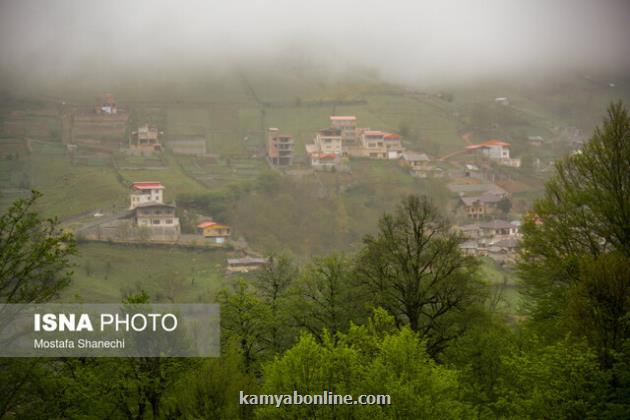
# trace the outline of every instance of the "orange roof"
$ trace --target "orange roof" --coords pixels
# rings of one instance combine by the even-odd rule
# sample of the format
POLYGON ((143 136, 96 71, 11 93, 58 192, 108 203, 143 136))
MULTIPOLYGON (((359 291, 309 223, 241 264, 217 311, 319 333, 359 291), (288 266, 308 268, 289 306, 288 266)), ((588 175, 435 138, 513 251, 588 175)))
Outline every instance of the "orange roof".
POLYGON ((131 184, 130 188, 133 189, 137 190, 156 189, 165 189, 165 188, 160 182, 150 181, 144 181, 142 182, 135 182, 131 184))
POLYGON ((385 139, 400 139, 400 135, 393 133, 389 133, 384 136, 385 139))
POLYGON ((205 221, 197 225, 198 228, 205 228, 210 227, 216 225, 217 225, 217 223, 212 221, 205 221))
POLYGON ((329 116, 330 120, 356 120, 356 117, 354 116, 329 116))

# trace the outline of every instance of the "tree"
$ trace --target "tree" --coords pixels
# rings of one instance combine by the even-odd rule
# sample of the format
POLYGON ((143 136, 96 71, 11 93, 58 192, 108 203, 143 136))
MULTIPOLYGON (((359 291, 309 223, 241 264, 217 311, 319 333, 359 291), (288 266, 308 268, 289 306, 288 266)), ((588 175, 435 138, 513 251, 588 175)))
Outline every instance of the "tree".
POLYGON ((45 302, 58 295, 61 290, 69 284, 72 274, 70 256, 76 253, 75 241, 72 234, 61 229, 56 219, 42 219, 32 209, 42 194, 34 191, 29 198, 16 200, 6 213, 0 216, 0 303, 34 303, 45 302))
POLYGON ((269 308, 262 304, 260 298, 251 290, 251 286, 245 280, 240 279, 233 290, 223 290, 219 292, 217 300, 222 305, 221 328, 227 340, 235 340, 239 342, 241 352, 243 356, 245 368, 248 372, 258 360, 260 355, 267 347, 264 338, 266 334, 265 328, 269 323, 269 308))
POLYGON ((239 348, 239 344, 231 341, 226 344, 221 358, 211 358, 202 360, 195 368, 188 371, 177 381, 170 394, 167 418, 224 419, 252 418, 251 413, 254 406, 240 405, 237 397, 242 390, 245 394, 255 394, 257 389, 257 380, 254 375, 246 373, 243 364, 243 358, 239 348))
POLYGON ((622 352, 625 342, 630 336, 630 258, 626 258, 616 253, 608 253, 597 258, 585 257, 580 260, 580 277, 577 283, 570 288, 568 303, 568 312, 570 323, 573 327, 573 331, 581 336, 585 336, 593 347, 599 351, 601 361, 604 367, 611 368, 614 362, 615 354, 622 352))
POLYGON ((408 323, 411 329, 427 339, 427 351, 434 357, 441 352, 449 341, 462 332, 455 321, 456 316, 475 303, 480 302, 482 297, 480 286, 476 279, 477 264, 473 258, 462 255, 458 247, 462 239, 456 234, 451 232, 449 223, 439 215, 437 208, 425 197, 409 196, 399 205, 395 215, 385 214, 379 222, 379 230, 376 236, 369 235, 364 238, 364 246, 358 259, 357 273, 371 296, 373 304, 387 309, 400 322, 408 323))
MULTIPOLYGON (((69 283, 72 275, 70 258, 75 252, 75 241, 71 234, 62 230, 55 219, 41 219, 33 209, 41 194, 34 190, 29 198, 16 200, 0 218, 0 303, 39 303, 48 301, 59 294, 69 283)), ((58 386, 57 378, 51 378, 51 373, 55 373, 55 366, 51 366, 39 359, 5 359, 0 362, 0 418, 9 413, 43 417, 47 415, 64 417, 57 414, 59 407, 51 398, 58 386)))
POLYGON ((502 371, 497 388, 498 398, 493 407, 497 418, 542 418, 565 419, 600 418, 614 418, 605 416, 600 407, 608 375, 599 369, 596 355, 585 343, 567 338, 547 347, 533 336, 521 345, 521 349, 512 353, 501 356, 502 371))
POLYGON ((499 201, 497 203, 497 208, 503 212, 506 216, 509 213, 512 207, 512 203, 508 197, 504 197, 499 201))
POLYGON ((349 321, 361 322, 361 309, 352 282, 350 266, 350 261, 346 256, 339 254, 333 254, 325 257, 316 257, 305 269, 294 290, 294 313, 298 326, 303 327, 321 341, 326 330, 334 339, 337 332, 345 330, 349 325, 349 321))
POLYGON ((256 275, 253 283, 262 304, 266 305, 269 311, 269 316, 264 329, 266 333, 263 338, 270 351, 275 354, 285 350, 294 338, 294 333, 290 327, 289 300, 289 287, 299 274, 299 269, 291 257, 287 254, 275 254, 268 257, 268 263, 256 275))
POLYGON ((519 267, 529 304, 527 309, 534 320, 545 324, 542 329, 553 332, 552 326, 565 329, 569 327, 567 313, 570 287, 580 283, 581 273, 590 258, 595 259, 606 253, 615 252, 630 259, 630 119, 624 106, 620 102, 609 106, 607 117, 580 153, 567 157, 556 164, 555 173, 545 186, 545 196, 534 203, 532 215, 525 220, 521 248, 521 260, 519 267))
POLYGON ((434 419, 441 418, 464 418, 472 415, 469 405, 457 401, 458 382, 456 372, 434 362, 425 351, 424 344, 408 327, 398 330, 393 327, 394 321, 384 310, 377 310, 366 326, 350 326, 348 333, 339 333, 336 341, 327 333, 320 342, 309 334, 302 335, 298 342, 282 356, 264 365, 264 379, 261 394, 292 394, 294 390, 303 395, 320 395, 326 391, 339 395, 351 395, 356 398, 360 395, 390 395, 390 404, 368 405, 284 405, 278 408, 259 406, 255 413, 258 418, 368 418, 389 419, 412 418, 434 419))

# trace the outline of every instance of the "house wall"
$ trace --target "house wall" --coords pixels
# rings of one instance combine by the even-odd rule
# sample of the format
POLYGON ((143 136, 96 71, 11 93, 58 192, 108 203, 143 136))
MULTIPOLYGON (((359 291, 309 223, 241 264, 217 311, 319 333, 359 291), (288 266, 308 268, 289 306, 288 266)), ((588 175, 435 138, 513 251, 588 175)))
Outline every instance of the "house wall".
POLYGON ((315 139, 315 143, 318 147, 321 153, 328 154, 333 154, 340 155, 343 153, 342 140, 342 136, 324 136, 318 133, 315 139))
POLYGON ((153 189, 149 190, 134 191, 130 195, 131 204, 130 209, 135 209, 138 205, 146 203, 163 203, 163 189, 153 189), (144 191, 150 191, 147 193, 144 191))

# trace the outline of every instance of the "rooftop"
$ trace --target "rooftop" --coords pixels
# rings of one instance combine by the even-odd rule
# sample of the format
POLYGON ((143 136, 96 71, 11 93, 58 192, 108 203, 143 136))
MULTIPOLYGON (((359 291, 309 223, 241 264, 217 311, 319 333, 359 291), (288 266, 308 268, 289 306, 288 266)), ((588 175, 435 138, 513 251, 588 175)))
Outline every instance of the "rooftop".
POLYGON ((462 203, 463 201, 465 205, 469 206, 477 202, 484 203, 497 203, 503 198, 500 194, 486 193, 479 196, 461 197, 462 203))
POLYGON ((356 116, 331 116, 329 117, 331 121, 341 121, 345 120, 350 121, 354 121, 356 120, 356 116))
POLYGON ((497 220, 499 219, 484 223, 480 223, 480 228, 483 229, 507 229, 514 228, 514 226, 508 222, 503 220, 497 220))
POLYGON ((389 134, 379 130, 366 130, 362 133, 365 135, 370 136, 384 136, 389 134))
POLYGON ((467 146, 466 149, 471 150, 482 148, 493 147, 501 146, 502 147, 509 147, 510 145, 511 144, 496 139, 492 139, 478 144, 475 144, 467 146))
POLYGON ((135 208, 142 208, 157 207, 161 207, 176 208, 176 206, 175 205, 162 203, 156 202, 143 202, 145 203, 140 203, 135 206, 135 208))
POLYGON ((205 221, 203 222, 198 224, 197 227, 198 228, 204 229, 210 227, 223 227, 227 226, 213 221, 205 221))
POLYGON ((152 181, 143 181, 141 182, 135 182, 131 184, 130 188, 133 189, 137 190, 158 189, 165 189, 165 188, 160 182, 152 181))

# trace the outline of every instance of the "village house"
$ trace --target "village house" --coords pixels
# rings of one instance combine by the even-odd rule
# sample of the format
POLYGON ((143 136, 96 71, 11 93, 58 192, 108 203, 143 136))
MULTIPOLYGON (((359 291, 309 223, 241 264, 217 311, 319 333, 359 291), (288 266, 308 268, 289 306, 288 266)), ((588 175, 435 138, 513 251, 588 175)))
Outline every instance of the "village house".
POLYGON ((330 116, 329 118, 331 127, 340 130, 341 139, 344 147, 353 146, 357 144, 357 118, 354 116, 330 116))
POLYGON ((118 108, 112 94, 106 93, 108 94, 104 94, 101 104, 96 107, 95 112, 98 114, 106 114, 113 115, 118 113, 118 108))
POLYGON ((136 225, 140 227, 144 226, 151 227, 161 227, 165 226, 170 227, 175 227, 179 228, 179 219, 175 215, 175 205, 160 203, 147 202, 138 205, 134 208, 135 214, 136 225))
POLYGON ((130 194, 130 202, 131 200, 130 208, 131 210, 135 209, 138 205, 149 203, 163 203, 163 192, 165 188, 160 182, 146 181, 148 182, 135 182, 131 184, 130 188, 132 191, 130 194))
POLYGON ((197 225, 198 232, 206 238, 210 238, 218 244, 223 244, 231 235, 231 228, 230 226, 214 222, 215 221, 205 221, 197 225))
POLYGON ((277 128, 269 128, 267 133, 266 152, 267 157, 270 163, 275 166, 289 166, 293 164, 294 140, 292 136, 288 134, 281 134, 277 128))
POLYGON ((460 232, 464 238, 471 239, 477 239, 480 237, 481 233, 480 229, 479 224, 467 224, 463 225, 454 227, 454 230, 460 232))
POLYGON ((496 239, 499 238, 512 237, 516 236, 519 232, 519 227, 508 222, 503 220, 492 220, 492 221, 479 224, 481 235, 486 238, 492 238, 496 239))
POLYGON ((329 154, 335 154, 341 156, 343 153, 343 149, 342 130, 338 128, 325 128, 318 131, 314 140, 315 147, 318 153, 329 154))
POLYGON ((477 195, 488 193, 504 196, 508 195, 507 191, 493 183, 483 183, 475 179, 465 178, 467 182, 463 182, 464 180, 457 181, 447 184, 447 188, 451 191, 460 195, 472 194, 477 195))
POLYGON ((544 141, 543 137, 539 136, 528 136, 528 143, 533 146, 538 147, 542 145, 543 145, 544 141))
POLYGON ((483 256, 487 255, 487 251, 486 251, 485 247, 481 246, 477 241, 473 240, 469 240, 463 242, 459 244, 459 248, 464 255, 471 256, 483 256))
POLYGON ((363 150, 362 154, 363 156, 375 159, 387 159, 388 157, 387 148, 385 144, 384 137, 387 133, 379 130, 363 130, 360 136, 360 140, 363 150))
POLYGON ((265 266, 268 262, 267 258, 244 257, 242 258, 237 258, 227 259, 228 264, 227 269, 228 272, 234 272, 245 273, 256 270, 260 269, 265 266))
POLYGON ((426 177, 435 169, 430 159, 427 155, 423 153, 411 152, 407 151, 402 153, 399 162, 401 166, 408 168, 410 173, 414 176, 422 178, 426 177))
POLYGON ((470 145, 465 148, 469 151, 481 153, 481 155, 493 160, 502 165, 516 167, 520 167, 520 159, 514 159, 510 158, 510 144, 502 141, 493 139, 479 144, 470 145))
POLYGON ((148 229, 149 239, 157 241, 175 241, 179 238, 180 232, 180 225, 179 218, 176 217, 176 209, 175 205, 165 204, 163 200, 163 192, 165 188, 160 182, 134 182, 130 187, 132 191, 130 195, 131 203, 130 209, 133 211, 133 217, 136 227, 148 229))
POLYGON ((472 196, 468 197, 464 196, 460 196, 460 203, 463 207, 468 218, 475 219, 483 218, 486 215, 494 213, 497 208, 497 204, 505 197, 503 195, 491 193, 486 193, 479 196, 472 196))
POLYGON ((145 124, 138 127, 137 131, 131 132, 129 149, 145 156, 149 156, 156 152, 162 151, 162 147, 159 141, 159 130, 154 125, 145 124))
POLYGON ((327 154, 318 152, 314 152, 309 154, 310 158, 310 163, 312 168, 318 170, 328 170, 339 169, 341 164, 341 159, 339 155, 333 153, 331 154, 327 154))
POLYGON ((393 133, 386 133, 383 138, 385 146, 387 150, 387 155, 388 159, 399 159, 404 151, 402 144, 400 135, 393 133))

